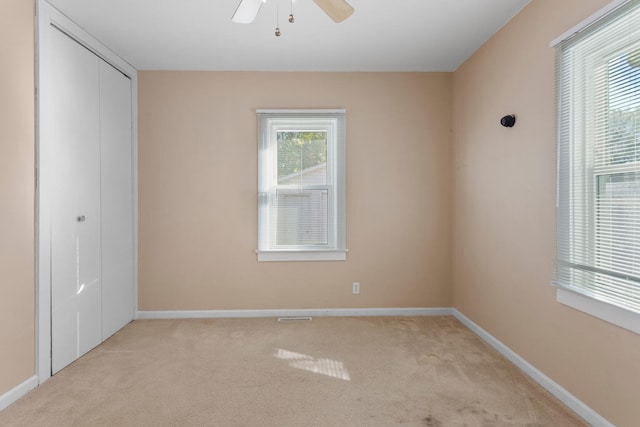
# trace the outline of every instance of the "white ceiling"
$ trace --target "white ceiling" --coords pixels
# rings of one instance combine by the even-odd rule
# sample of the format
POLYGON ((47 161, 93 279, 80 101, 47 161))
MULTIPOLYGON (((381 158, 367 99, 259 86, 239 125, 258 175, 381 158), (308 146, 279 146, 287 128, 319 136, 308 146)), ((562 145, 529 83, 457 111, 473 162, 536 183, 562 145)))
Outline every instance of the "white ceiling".
POLYGON ((311 0, 294 0, 295 24, 287 22, 291 0, 267 0, 253 24, 236 24, 230 20, 240 0, 47 0, 137 69, 191 70, 330 71, 453 71, 531 0, 347 0, 356 10, 344 23, 336 24, 311 0), (278 2, 281 37, 275 37, 276 9, 278 2))

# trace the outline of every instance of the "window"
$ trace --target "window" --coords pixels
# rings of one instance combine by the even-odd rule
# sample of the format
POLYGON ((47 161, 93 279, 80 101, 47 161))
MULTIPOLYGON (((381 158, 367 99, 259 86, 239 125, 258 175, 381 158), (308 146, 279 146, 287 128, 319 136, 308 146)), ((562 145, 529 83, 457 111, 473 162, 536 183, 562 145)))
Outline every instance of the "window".
POLYGON ((345 233, 345 110, 258 110, 259 147, 258 224, 258 261, 293 261, 346 260, 345 233))
MULTIPOLYGON (((589 311, 603 311, 584 307, 603 307, 608 314, 623 310, 619 316, 634 319, 630 328, 640 332, 640 1, 634 0, 625 3, 594 23, 575 33, 558 45, 557 76, 558 106, 558 197, 557 264, 555 284, 559 287, 559 300, 569 303, 572 298, 566 291, 579 294, 580 308, 589 311), (592 304, 585 297, 596 302, 592 304)), ((628 320, 618 321, 614 317, 593 312, 593 314, 628 328, 628 320)))

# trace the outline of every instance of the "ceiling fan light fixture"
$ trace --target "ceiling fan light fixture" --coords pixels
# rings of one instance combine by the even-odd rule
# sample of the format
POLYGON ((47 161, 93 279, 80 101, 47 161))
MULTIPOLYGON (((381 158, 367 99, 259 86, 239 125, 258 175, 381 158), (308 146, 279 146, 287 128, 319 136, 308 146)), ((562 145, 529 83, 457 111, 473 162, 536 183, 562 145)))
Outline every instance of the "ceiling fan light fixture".
POLYGON ((288 19, 290 23, 294 23, 295 21, 295 19, 293 13, 293 6, 294 0, 291 0, 290 5, 290 14, 288 19))
MULTIPOLYGON (((354 8, 344 0, 313 0, 334 22, 339 23, 351 16, 354 12, 354 8)), ((249 23, 253 22, 262 6, 268 0, 241 0, 231 20, 236 23, 249 23)), ((276 1, 276 26, 275 35, 280 37, 279 18, 279 1, 276 1)), ((289 23, 294 23, 293 5, 296 0, 290 0, 290 13, 288 17, 289 23)))
POLYGON ((354 11, 354 8, 344 0, 313 0, 334 22, 339 23, 343 21, 352 15, 354 11))
POLYGON ((239 4, 231 20, 236 23, 241 23, 245 24, 252 23, 255 19, 259 11, 266 0, 242 0, 239 4))

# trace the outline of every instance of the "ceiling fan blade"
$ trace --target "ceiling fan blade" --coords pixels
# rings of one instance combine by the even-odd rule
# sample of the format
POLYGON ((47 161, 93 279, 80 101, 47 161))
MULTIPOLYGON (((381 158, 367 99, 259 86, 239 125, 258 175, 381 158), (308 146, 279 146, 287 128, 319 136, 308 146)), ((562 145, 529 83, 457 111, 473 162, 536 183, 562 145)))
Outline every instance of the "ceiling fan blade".
POLYGON ((266 0, 241 0, 232 18, 232 21, 238 23, 252 23, 255 19, 260 9, 266 0))
POLYGON ((314 0, 315 3, 332 19, 337 23, 339 23, 343 21, 352 15, 355 9, 344 0, 314 0))

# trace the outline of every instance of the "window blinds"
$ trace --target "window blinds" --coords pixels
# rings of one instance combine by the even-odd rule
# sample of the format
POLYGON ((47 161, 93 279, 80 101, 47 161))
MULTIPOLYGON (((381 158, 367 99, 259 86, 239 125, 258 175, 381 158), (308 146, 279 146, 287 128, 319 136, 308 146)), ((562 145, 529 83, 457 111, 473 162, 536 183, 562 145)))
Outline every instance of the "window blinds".
POLYGON ((640 312, 640 1, 634 0, 626 3, 557 46, 558 147, 557 265, 555 281, 556 285, 635 312, 640 312))

